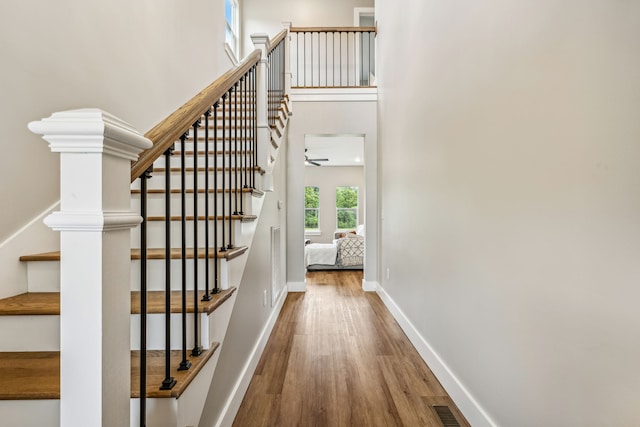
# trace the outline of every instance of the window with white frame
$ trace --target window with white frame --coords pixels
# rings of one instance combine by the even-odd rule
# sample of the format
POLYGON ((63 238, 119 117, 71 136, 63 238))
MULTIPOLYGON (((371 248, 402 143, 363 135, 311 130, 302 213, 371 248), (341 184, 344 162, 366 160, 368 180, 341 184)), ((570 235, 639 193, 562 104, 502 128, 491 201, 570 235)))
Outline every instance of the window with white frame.
POLYGON ((305 231, 315 231, 319 230, 319 187, 307 186, 305 189, 305 231))
POLYGON ((336 219, 337 229, 341 230, 354 229, 358 226, 358 187, 354 186, 342 186, 340 187, 336 187, 336 219))
POLYGON ((226 26, 225 41, 228 46, 236 57, 238 57, 239 35, 239 6, 237 0, 225 0, 225 16, 226 26))

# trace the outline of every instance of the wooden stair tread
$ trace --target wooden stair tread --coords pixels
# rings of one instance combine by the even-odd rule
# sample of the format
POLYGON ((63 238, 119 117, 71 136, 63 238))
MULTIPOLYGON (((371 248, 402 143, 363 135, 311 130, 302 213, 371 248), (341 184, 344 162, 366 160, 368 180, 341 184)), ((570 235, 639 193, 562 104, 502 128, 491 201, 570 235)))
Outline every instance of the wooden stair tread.
MULTIPOLYGON (((198 312, 210 314, 232 296, 237 288, 233 287, 229 289, 221 291, 217 294, 211 296, 211 301, 202 301, 202 296, 204 296, 204 291, 198 291, 199 299, 198 312)), ((151 291, 147 293, 147 310, 148 314, 161 314, 165 313, 165 291, 151 291)), ((171 313, 182 313, 181 304, 182 291, 171 291, 171 313)), ((133 291, 131 294, 131 314, 140 314, 140 291, 133 291)), ((194 295, 194 291, 187 291, 186 295, 187 309, 187 313, 194 313, 194 308, 193 299, 194 295)))
MULTIPOLYGON (((60 292, 48 292, 46 293, 26 293, 0 300, 0 316, 23 315, 60 315, 60 292)), ((210 314, 235 293, 236 287, 221 291, 217 294, 211 296, 211 301, 201 301, 204 291, 199 291, 199 302, 198 312, 210 314)), ((165 291, 148 291, 147 296, 147 306, 149 314, 161 314, 165 312, 165 291)), ((181 313, 181 291, 172 291, 171 300, 171 313, 181 313)), ((140 292, 134 290, 131 294, 131 314, 140 314, 140 292)), ((193 313, 193 291, 187 291, 187 313, 193 313)))
MULTIPOLYGON (((226 216, 220 215, 215 216, 211 215, 209 216, 209 220, 232 220, 244 222, 252 222, 257 219, 257 215, 242 215, 239 214, 235 215, 224 215, 226 216)), ((165 221, 166 217, 162 216, 149 216, 146 221, 154 222, 161 221, 165 221)), ((171 221, 181 221, 182 217, 183 216, 178 215, 169 217, 171 221)), ((193 221, 195 217, 191 216, 186 216, 186 221, 193 221)), ((205 216, 198 216, 198 221, 205 221, 205 216)))
MULTIPOLYGON (((171 350, 171 375, 177 382, 173 389, 169 390, 160 390, 160 386, 165 378, 165 352, 161 350, 153 350, 147 351, 147 385, 146 390, 147 398, 179 398, 219 347, 219 343, 213 343, 210 349, 206 350, 198 357, 191 357, 189 349, 187 358, 192 364, 190 369, 183 371, 178 371, 177 368, 182 358, 182 350, 171 350)), ((139 386, 140 380, 140 360, 139 351, 131 351, 131 398, 140 398, 139 386)))
MULTIPOLYGON (((243 166, 245 167, 225 167, 224 171, 228 172, 229 171, 234 171, 238 170, 245 171, 245 170, 250 171, 254 170, 258 172, 263 171, 259 166, 249 167, 243 166)), ((162 173, 166 172, 166 167, 154 167, 153 172, 151 173, 162 172, 162 173)), ((222 172, 224 168, 220 167, 215 168, 210 166, 209 168, 209 172, 217 171, 218 172, 222 172)), ((169 172, 175 173, 179 173, 182 169, 179 167, 172 167, 169 172)), ((185 172, 193 172, 195 168, 191 167, 185 168, 185 172)), ((205 172, 205 167, 198 167, 198 172, 205 172)))
MULTIPOLYGON (((248 188, 237 189, 225 189, 224 192, 227 193, 231 192, 235 193, 239 192, 246 193, 251 193, 257 190, 248 188)), ((147 194, 164 194, 166 193, 165 189, 148 189, 147 194)), ((172 188, 169 193, 176 194, 181 194, 181 189, 177 188, 172 188)), ((224 191, 221 189, 210 188, 209 193, 221 193, 224 191)), ((140 194, 142 190, 136 189, 132 189, 130 194, 140 194)), ((193 194, 195 189, 186 189, 185 192, 187 194, 193 194)), ((205 194, 205 189, 200 187, 198 190, 198 194, 205 194)))
POLYGON ((0 315, 4 316, 19 315, 59 315, 60 311, 60 296, 58 292, 30 292, 6 298, 0 300, 0 315))
MULTIPOLYGON (((249 248, 242 246, 224 251, 220 251, 216 248, 210 248, 209 258, 215 258, 231 260, 243 254, 249 248)), ((24 255, 20 257, 20 261, 60 261, 60 251, 53 252, 49 252, 36 254, 24 255)), ((148 259, 165 259, 165 248, 148 248, 148 259)), ((181 248, 171 248, 171 259, 181 259, 182 253, 181 248)), ((131 249, 131 259, 134 260, 140 259, 140 249, 131 249)), ((187 259, 194 259, 195 252, 193 248, 187 248, 186 255, 187 259)), ((205 248, 198 248, 197 254, 199 259, 205 259, 205 248)))
MULTIPOLYGON (((221 150, 208 150, 209 155, 221 155, 225 154, 236 155, 236 151, 232 150, 225 150, 224 152, 221 150)), ((253 154, 253 150, 238 150, 237 153, 239 155, 249 154, 253 154)), ((192 150, 185 150, 185 156, 194 156, 194 151, 192 150)), ((177 150, 173 152, 173 157, 181 155, 181 150, 177 150)), ((205 150, 198 150, 197 153, 200 157, 205 154, 205 150)))
MULTIPOLYGON (((0 400, 29 400, 60 399, 60 352, 0 352, 0 400)), ((147 398, 179 398, 219 347, 219 343, 213 343, 210 349, 206 350, 198 357, 187 356, 192 365, 190 369, 185 371, 178 371, 177 367, 182 359, 182 352, 178 350, 171 350, 171 374, 177 382, 172 390, 160 390, 165 372, 164 365, 166 353, 162 350, 151 350, 147 352, 147 398)), ((140 351, 131 351, 131 385, 130 398, 139 398, 140 364, 140 351)))
POLYGON ((0 352, 0 400, 29 400, 60 399, 60 352, 0 352))

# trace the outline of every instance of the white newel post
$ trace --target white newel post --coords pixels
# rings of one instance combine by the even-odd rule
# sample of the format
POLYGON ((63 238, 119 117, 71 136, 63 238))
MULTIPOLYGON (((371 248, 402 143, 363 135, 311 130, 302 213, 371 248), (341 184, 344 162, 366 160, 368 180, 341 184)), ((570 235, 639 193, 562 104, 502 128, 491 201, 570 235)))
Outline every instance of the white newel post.
POLYGON ((292 76, 290 66, 290 31, 292 26, 292 22, 283 22, 282 25, 287 30, 287 34, 285 38, 285 68, 284 72, 285 76, 285 93, 290 99, 291 91, 291 86, 292 76))
POLYGON ((251 38, 254 44, 255 48, 260 50, 262 54, 257 71, 257 124, 258 132, 257 136, 258 164, 265 171, 264 178, 265 189, 268 190, 270 185, 271 165, 271 146, 270 142, 271 136, 271 130, 268 121, 268 75, 269 71, 268 54, 270 47, 270 42, 268 34, 252 34, 251 38))
POLYGON ((29 124, 30 131, 44 136, 53 152, 60 152, 61 209, 46 218, 45 223, 53 229, 61 232, 61 317, 60 322, 61 372, 60 425, 66 427, 108 426, 118 427, 130 425, 130 229, 141 223, 141 217, 130 209, 130 165, 143 150, 151 147, 151 142, 125 122, 97 108, 53 113, 50 117, 29 124))

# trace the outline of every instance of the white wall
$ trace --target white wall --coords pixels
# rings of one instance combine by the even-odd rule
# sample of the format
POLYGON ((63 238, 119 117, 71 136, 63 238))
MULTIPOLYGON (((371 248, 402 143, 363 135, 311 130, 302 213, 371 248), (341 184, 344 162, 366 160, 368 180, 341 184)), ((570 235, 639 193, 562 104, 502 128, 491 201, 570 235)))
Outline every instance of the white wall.
MULTIPOLYGON (((27 130, 27 122, 48 116, 55 111, 89 107, 101 108, 131 123, 141 131, 145 132, 210 83, 231 65, 224 52, 224 0, 196 0, 186 4, 178 0, 140 1, 132 2, 128 0, 96 1, 62 0, 55 2, 40 0, 0 3, 0 55, 3 65, 0 71, 0 144, 3 154, 0 158, 0 167, 4 181, 0 188, 0 199, 4 208, 0 220, 0 242, 4 241, 59 199, 59 184, 58 155, 51 154, 45 142, 27 130)), ((0 259, 0 278, 18 275, 14 260, 21 253, 14 253, 10 260, 0 259)), ((29 244, 10 242, 23 248, 29 244)))
POLYGON ((336 219, 336 187, 341 186, 354 186, 358 187, 358 213, 359 223, 364 223, 364 203, 365 185, 364 168, 361 166, 337 166, 333 167, 329 166, 316 167, 312 166, 306 166, 304 170, 305 172, 305 186, 319 187, 320 203, 319 210, 320 222, 319 227, 322 234, 305 236, 315 243, 330 243, 334 238, 334 233, 337 228, 336 219))
MULTIPOLYGON (((228 397, 235 392, 234 387, 244 373, 250 378, 253 373, 244 371, 256 343, 263 338, 261 334, 274 310, 271 305, 271 226, 281 225, 282 250, 287 240, 286 229, 286 221, 287 203, 282 204, 282 209, 278 209, 278 201, 286 201, 286 189, 287 171, 285 159, 286 141, 282 145, 273 175, 274 191, 266 193, 264 202, 244 273, 240 284, 234 309, 207 400, 199 426, 204 427, 214 426, 221 416, 228 415, 224 412, 228 397), (268 293, 268 302, 266 307, 263 306, 263 293, 266 289, 268 293)), ((239 405, 245 390, 241 390, 234 402, 239 405)))
MULTIPOLYGON (((437 1, 409 0, 400 8, 395 0, 377 0, 378 62, 382 228, 382 269, 389 268, 390 277, 382 286, 454 375, 499 426, 639 426, 640 294, 640 167, 640 78, 640 1, 598 1, 437 1)), ((478 412, 468 410, 474 426, 489 425, 478 412)))
POLYGON ((281 22, 292 22, 293 26, 301 27, 306 26, 353 26, 354 7, 374 7, 374 0, 307 0, 303 1, 295 0, 242 0, 243 39, 241 42, 244 48, 244 54, 251 52, 254 48, 248 35, 255 33, 266 33, 273 37, 283 29, 281 22))

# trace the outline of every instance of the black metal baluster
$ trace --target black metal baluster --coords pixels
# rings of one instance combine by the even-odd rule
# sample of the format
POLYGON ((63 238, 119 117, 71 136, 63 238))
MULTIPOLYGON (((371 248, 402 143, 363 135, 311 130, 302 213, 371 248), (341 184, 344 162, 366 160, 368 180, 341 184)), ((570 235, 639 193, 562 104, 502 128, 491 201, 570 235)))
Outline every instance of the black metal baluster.
POLYGON ((140 337, 140 427, 146 427, 146 406, 147 368, 146 364, 147 354, 147 280, 148 276, 147 269, 147 188, 147 180, 150 178, 153 167, 151 167, 140 176, 141 182, 141 214, 142 220, 140 238, 140 337))
MULTIPOLYGON (((199 212, 198 207, 199 204, 198 169, 199 164, 198 159, 198 129, 200 126, 200 118, 192 125, 194 150, 193 159, 193 248, 193 272, 194 276, 193 281, 193 296, 194 310, 193 314, 194 334, 194 346, 191 353, 191 357, 196 357, 202 354, 202 346, 200 345, 198 308, 199 306, 199 295, 198 297, 199 286, 198 282, 199 278, 199 273, 198 269, 199 259, 198 230, 198 216, 199 212)), ((205 201, 207 195, 205 193, 205 201)))
POLYGON ((238 215, 239 211, 238 207, 239 203, 238 198, 238 192, 241 188, 239 184, 238 171, 239 164, 238 157, 239 152, 238 139, 238 114, 239 116, 238 107, 238 83, 235 83, 234 88, 235 101, 234 112, 235 110, 234 119, 234 168, 233 166, 234 187, 236 190, 234 193, 234 210, 233 214, 238 215))
POLYGON ((169 390, 173 388, 177 382, 171 375, 171 175, 170 160, 174 150, 173 144, 164 154, 165 158, 165 377, 160 388, 162 390, 169 390))
POLYGON ((225 208, 226 174, 225 176, 226 170, 225 171, 226 161, 226 101, 229 93, 225 93, 222 98, 223 99, 222 106, 223 107, 222 114, 222 163, 221 176, 222 180, 221 191, 222 196, 221 199, 222 224, 221 231, 222 232, 221 237, 222 238, 221 243, 220 251, 222 252, 226 251, 225 228, 226 223, 225 218, 225 208))
POLYGON ((201 301, 209 301, 212 299, 210 293, 210 212, 209 207, 210 209, 210 172, 209 159, 210 155, 209 148, 209 118, 211 114, 211 108, 204 113, 205 119, 205 138, 204 142, 205 162, 204 170, 205 172, 205 246, 205 291, 201 301))
POLYGON ((181 161, 180 165, 181 181, 181 283, 181 306, 182 328, 182 359, 177 370, 187 370, 191 367, 191 363, 187 358, 187 282, 186 275, 187 271, 186 262, 187 258, 186 247, 186 175, 186 163, 185 156, 187 132, 180 137, 181 145, 181 161))
POLYGON ((232 163, 233 155, 232 132, 233 121, 232 112, 232 103, 234 90, 234 86, 229 89, 229 118, 228 116, 229 124, 229 156, 228 179, 229 183, 228 200, 228 220, 227 218, 229 240, 228 241, 227 249, 232 249, 234 237, 232 231, 232 223, 233 195, 234 190, 233 185, 233 167, 232 163))
POLYGON ((214 202, 213 216, 214 220, 214 247, 216 248, 216 252, 214 266, 214 285, 212 293, 216 294, 220 292, 219 286, 218 271, 217 243, 218 241, 218 198, 217 194, 218 184, 218 163, 217 148, 218 144, 217 129, 218 117, 217 115, 219 104, 218 100, 213 106, 214 140, 214 164, 213 168, 214 178, 214 188, 213 192, 214 202))
MULTIPOLYGON (((243 76, 241 80, 242 84, 243 98, 242 108, 244 117, 244 124, 242 128, 242 143, 241 143, 243 154, 242 152, 243 164, 244 169, 243 172, 244 177, 243 182, 243 188, 248 188, 248 171, 249 167, 247 155, 248 155, 247 148, 247 138, 248 116, 249 112, 247 106, 248 99, 247 88, 247 83, 248 73, 243 76)), ((241 215, 244 215, 244 200, 243 196, 240 200, 240 207, 241 215)))

